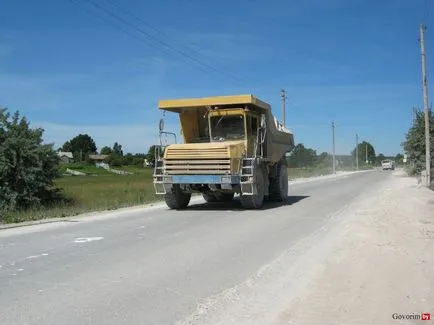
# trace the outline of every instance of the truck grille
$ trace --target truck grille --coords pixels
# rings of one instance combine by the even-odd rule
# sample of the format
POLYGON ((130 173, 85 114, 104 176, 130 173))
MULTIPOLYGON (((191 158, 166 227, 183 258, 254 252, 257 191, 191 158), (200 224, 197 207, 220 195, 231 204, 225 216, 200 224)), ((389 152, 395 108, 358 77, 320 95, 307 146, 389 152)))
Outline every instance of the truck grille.
POLYGON ((230 159, 208 159, 204 160, 200 159, 178 160, 164 159, 164 171, 166 175, 187 174, 230 174, 231 168, 230 163, 230 159))
POLYGON ((217 148, 208 148, 204 149, 200 148, 167 148, 167 151, 165 155, 166 160, 167 159, 222 159, 229 158, 228 148, 224 147, 217 148))
POLYGON ((210 147, 206 148, 172 148, 168 147, 166 150, 164 162, 164 174, 168 175, 205 174, 221 174, 223 175, 231 173, 231 166, 229 148, 220 146, 216 147, 210 147))

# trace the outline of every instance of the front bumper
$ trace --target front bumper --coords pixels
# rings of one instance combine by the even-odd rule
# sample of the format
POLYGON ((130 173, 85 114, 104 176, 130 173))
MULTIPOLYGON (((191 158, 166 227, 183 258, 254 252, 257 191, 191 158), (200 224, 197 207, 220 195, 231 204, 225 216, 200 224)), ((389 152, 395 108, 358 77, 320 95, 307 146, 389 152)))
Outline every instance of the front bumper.
POLYGON ((169 176, 163 176, 163 183, 176 184, 240 184, 240 176, 232 175, 171 175, 169 176))
POLYGON ((154 185, 156 194, 164 194, 171 190, 173 184, 192 185, 222 185, 222 188, 230 188, 234 185, 240 184, 242 178, 238 175, 165 175, 161 175, 161 176, 154 178, 154 185))

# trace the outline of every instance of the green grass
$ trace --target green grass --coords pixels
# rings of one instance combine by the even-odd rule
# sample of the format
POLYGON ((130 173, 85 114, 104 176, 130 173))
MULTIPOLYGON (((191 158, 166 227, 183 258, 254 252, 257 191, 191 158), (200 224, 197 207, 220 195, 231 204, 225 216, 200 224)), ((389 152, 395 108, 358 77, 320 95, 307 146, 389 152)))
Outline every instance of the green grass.
MULTIPOLYGON (((156 196, 152 182, 152 174, 153 170, 149 168, 125 166, 121 167, 115 167, 115 169, 128 171, 134 173, 131 175, 119 175, 108 172, 102 168, 86 165, 71 164, 61 166, 62 172, 68 168, 84 172, 89 176, 63 176, 55 181, 56 186, 61 189, 61 193, 66 197, 69 203, 59 203, 48 208, 9 213, 2 221, 6 223, 12 223, 58 217, 65 217, 87 212, 115 209, 130 206, 145 204, 161 200, 162 196, 156 196)), ((331 174, 332 172, 331 168, 288 168, 288 175, 290 180, 298 178, 312 177, 331 174)))
POLYGON ((307 167, 305 168, 288 168, 288 176, 289 180, 300 178, 317 177, 317 176, 328 175, 332 173, 332 168, 322 167, 324 168, 316 167, 307 167))
POLYGON ((127 170, 133 172, 133 175, 119 175, 107 172, 101 168, 87 166, 79 171, 89 172, 98 176, 65 176, 60 178, 55 181, 56 186, 61 189, 64 196, 72 202, 59 204, 40 210, 30 210, 10 213, 4 218, 3 222, 8 223, 19 222, 57 217, 64 217, 92 211, 107 210, 136 205, 144 204, 154 202, 162 198, 156 195, 152 183, 152 169, 148 168, 118 168, 121 170, 127 170), (96 169, 100 173, 95 173, 96 169))
MULTIPOLYGON (((329 175, 333 173, 333 171, 331 167, 306 167, 302 168, 288 168, 288 178, 291 180, 299 178, 303 178, 316 177, 320 176, 329 175)), ((355 171, 355 168, 349 167, 341 168, 343 167, 335 169, 337 172, 342 171, 355 171)), ((359 166, 359 170, 369 170, 374 168, 372 166, 368 166, 362 165, 363 166, 359 166)))

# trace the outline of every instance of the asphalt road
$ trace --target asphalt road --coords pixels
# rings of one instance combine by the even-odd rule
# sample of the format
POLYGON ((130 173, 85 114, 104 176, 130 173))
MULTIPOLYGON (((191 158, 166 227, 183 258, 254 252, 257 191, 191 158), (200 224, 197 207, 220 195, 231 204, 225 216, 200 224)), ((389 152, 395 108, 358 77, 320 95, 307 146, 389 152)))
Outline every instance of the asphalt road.
POLYGON ((0 324, 174 324, 177 320, 184 319, 210 298, 246 280, 260 268, 277 258, 281 252, 323 226, 331 214, 339 210, 362 194, 365 188, 375 186, 392 176, 387 172, 371 171, 337 178, 297 184, 290 187, 290 196, 285 204, 268 204, 260 211, 242 211, 238 201, 220 206, 193 203, 186 211, 172 211, 162 208, 147 210, 135 210, 107 218, 83 219, 78 218, 74 221, 4 230, 0 230, 0 324))

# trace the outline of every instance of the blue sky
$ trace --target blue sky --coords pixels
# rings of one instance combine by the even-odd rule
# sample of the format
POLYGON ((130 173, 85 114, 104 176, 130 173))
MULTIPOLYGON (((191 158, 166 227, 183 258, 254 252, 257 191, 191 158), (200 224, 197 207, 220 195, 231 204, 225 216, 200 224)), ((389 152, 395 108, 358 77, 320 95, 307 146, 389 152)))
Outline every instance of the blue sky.
MULTIPOLYGON (((433 5, 427 0, 353 0, 233 1, 167 0, 151 1, 129 0, 91 0, 114 15, 118 20, 85 0, 46 0, 42 2, 31 0, 1 0, 3 14, 0 23, 0 105, 22 112, 35 125, 45 128, 45 140, 59 145, 79 133, 87 133, 95 139, 98 148, 119 141, 127 152, 145 152, 150 144, 157 142, 158 122, 162 114, 157 108, 157 100, 164 98, 191 97, 251 93, 270 103, 276 116, 280 118, 280 88, 287 90, 287 126, 294 131, 296 142, 320 151, 331 151, 331 121, 336 122, 336 150, 338 154, 348 154, 355 144, 355 134, 372 143, 378 153, 395 154, 402 151, 400 145, 411 122, 411 107, 422 106, 419 24, 424 20, 427 25, 426 40, 429 94, 433 94, 430 68, 434 54, 434 32, 429 23, 434 20, 433 5)), ((171 115, 166 122, 166 130, 178 128, 176 116, 171 115)))

